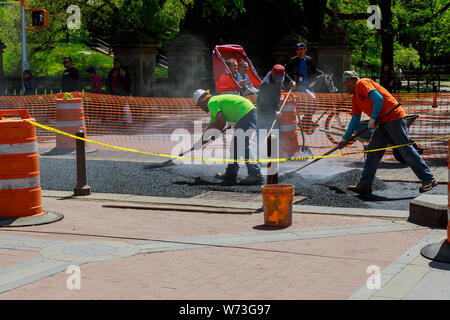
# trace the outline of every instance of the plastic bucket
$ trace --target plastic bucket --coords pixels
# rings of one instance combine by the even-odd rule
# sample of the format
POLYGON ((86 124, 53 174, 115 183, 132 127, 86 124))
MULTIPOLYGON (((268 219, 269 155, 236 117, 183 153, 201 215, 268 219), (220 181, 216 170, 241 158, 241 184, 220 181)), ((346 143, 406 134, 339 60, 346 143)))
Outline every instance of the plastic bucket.
POLYGON ((262 193, 264 213, 264 224, 268 226, 285 227, 290 226, 292 222, 293 203, 294 189, 294 185, 272 184, 262 186, 262 193))

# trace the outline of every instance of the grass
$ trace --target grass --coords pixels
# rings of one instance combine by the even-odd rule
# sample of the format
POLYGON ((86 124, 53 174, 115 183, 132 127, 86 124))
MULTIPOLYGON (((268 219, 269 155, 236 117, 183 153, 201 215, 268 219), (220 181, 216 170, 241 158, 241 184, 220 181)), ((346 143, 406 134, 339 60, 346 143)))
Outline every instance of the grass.
POLYGON ((95 51, 83 44, 61 44, 50 52, 39 52, 34 55, 31 60, 31 67, 34 76, 46 76, 50 77, 55 76, 61 76, 64 70, 64 67, 62 63, 64 57, 71 57, 73 62, 73 66, 78 69, 81 78, 87 78, 88 76, 86 69, 91 66, 96 68, 97 73, 101 77, 106 77, 108 72, 113 66, 113 57, 107 56, 95 51))
MULTIPOLYGON (((62 63, 64 57, 71 57, 73 62, 73 66, 78 69, 81 78, 88 78, 88 74, 86 70, 89 67, 95 67, 97 74, 103 79, 107 78, 108 72, 112 69, 114 58, 103 54, 93 50, 86 45, 78 43, 72 44, 68 44, 62 43, 49 52, 37 52, 31 59, 31 68, 34 77, 61 77, 64 70, 64 67, 62 63)), ((155 78, 168 78, 168 71, 167 69, 156 66, 155 73, 155 78)), ((19 73, 15 76, 20 76, 20 70, 19 73)), ((5 64, 9 63, 5 60, 5 64)))

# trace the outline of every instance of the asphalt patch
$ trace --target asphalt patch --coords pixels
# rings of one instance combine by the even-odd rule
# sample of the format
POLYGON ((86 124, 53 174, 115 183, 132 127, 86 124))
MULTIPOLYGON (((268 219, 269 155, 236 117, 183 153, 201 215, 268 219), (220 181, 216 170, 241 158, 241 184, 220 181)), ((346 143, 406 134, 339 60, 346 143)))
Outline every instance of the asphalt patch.
MULTIPOLYGON (((87 172, 88 184, 93 192, 127 194, 167 197, 190 198, 211 191, 221 191, 251 193, 261 193, 261 185, 251 186, 240 185, 230 186, 220 186, 221 180, 214 178, 215 173, 224 171, 226 165, 178 165, 152 170, 144 169, 142 162, 87 160, 87 172)), ((350 169, 350 170, 327 176, 295 174, 291 177, 284 179, 279 183, 295 185, 295 195, 308 197, 302 204, 307 205, 359 208, 368 208, 409 210, 409 204, 410 200, 420 195, 418 191, 420 184, 403 182, 385 182, 375 178, 373 185, 373 195, 360 195, 346 189, 348 185, 357 184, 362 173, 360 169, 350 169)), ((72 191, 76 185, 76 159, 47 158, 41 156, 40 162, 41 187, 45 190, 63 190, 72 191)), ((447 184, 441 184, 427 193, 432 194, 447 194, 447 184)), ((244 178, 247 173, 245 166, 241 166, 239 179, 244 178)))

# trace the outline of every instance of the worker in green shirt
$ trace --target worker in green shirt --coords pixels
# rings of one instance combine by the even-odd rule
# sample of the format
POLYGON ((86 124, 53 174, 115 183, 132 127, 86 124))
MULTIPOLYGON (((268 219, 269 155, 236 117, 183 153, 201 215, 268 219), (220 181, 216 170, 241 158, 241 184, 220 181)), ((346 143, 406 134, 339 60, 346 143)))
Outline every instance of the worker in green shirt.
MULTIPOLYGON (((248 130, 256 130, 256 109, 252 102, 244 97, 232 94, 224 94, 212 97, 207 90, 198 89, 194 92, 193 97, 194 103, 203 109, 203 111, 211 113, 211 119, 209 124, 205 131, 212 128, 222 130, 228 121, 236 124, 236 129, 242 129, 244 133, 248 130)), ((239 184, 244 185, 257 185, 262 184, 263 180, 260 167, 257 162, 246 162, 248 173, 248 177, 244 179, 240 180, 239 184)), ((224 180, 222 184, 228 186, 237 184, 237 178, 239 167, 239 162, 228 163, 225 173, 220 173, 215 176, 224 180)), ((254 159, 250 148, 250 139, 249 135, 245 135, 245 159, 254 159)), ((238 158, 237 152, 238 148, 237 144, 238 140, 235 133, 231 149, 231 153, 236 161, 238 158)))

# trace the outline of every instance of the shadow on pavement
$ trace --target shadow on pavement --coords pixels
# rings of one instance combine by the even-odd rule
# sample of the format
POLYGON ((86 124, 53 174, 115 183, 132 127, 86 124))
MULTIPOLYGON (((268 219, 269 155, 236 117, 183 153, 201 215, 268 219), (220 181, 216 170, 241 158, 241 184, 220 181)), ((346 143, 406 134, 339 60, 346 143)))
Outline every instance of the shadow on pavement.
POLYGON ((264 225, 258 225, 253 227, 253 229, 257 230, 270 231, 277 231, 282 230, 287 228, 289 227, 273 227, 269 226, 262 224, 264 225))
POLYGON ((415 197, 411 197, 395 198, 389 198, 372 194, 366 195, 360 194, 356 197, 366 202, 370 202, 387 201, 391 201, 410 200, 415 199, 415 197))

